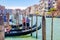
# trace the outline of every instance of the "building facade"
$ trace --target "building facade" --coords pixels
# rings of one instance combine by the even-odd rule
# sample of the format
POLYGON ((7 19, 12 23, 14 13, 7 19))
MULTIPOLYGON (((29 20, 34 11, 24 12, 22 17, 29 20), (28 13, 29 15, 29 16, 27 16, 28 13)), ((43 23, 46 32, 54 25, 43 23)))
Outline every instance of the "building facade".
POLYGON ((12 14, 13 9, 5 9, 4 12, 5 14, 10 13, 8 14, 12 14))
POLYGON ((40 0, 40 5, 39 3, 40 7, 40 11, 43 16, 43 13, 44 11, 46 16, 51 16, 53 14, 48 14, 48 12, 50 9, 51 8, 56 8, 56 1, 54 0, 40 0))
POLYGON ((4 13, 5 7, 5 6, 0 5, 0 13, 4 13))

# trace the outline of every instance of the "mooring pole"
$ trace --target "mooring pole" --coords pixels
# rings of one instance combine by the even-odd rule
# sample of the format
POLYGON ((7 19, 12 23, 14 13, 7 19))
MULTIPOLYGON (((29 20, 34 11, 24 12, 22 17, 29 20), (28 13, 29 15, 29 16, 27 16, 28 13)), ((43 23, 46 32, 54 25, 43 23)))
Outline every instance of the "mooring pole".
POLYGON ((19 15, 17 11, 16 16, 16 23, 18 27, 19 28, 18 24, 19 26, 19 15))
POLYGON ((18 29, 19 27, 19 11, 18 13, 18 29))
POLYGON ((9 13, 6 14, 7 18, 7 25, 9 28, 9 13))
POLYGON ((4 40, 4 32, 5 34, 4 29, 4 24, 3 17, 3 13, 0 13, 0 40, 4 40))
POLYGON ((45 17, 45 13, 44 11, 42 18, 42 40, 46 40, 46 24, 45 17))
POLYGON ((51 29, 51 40, 53 40, 53 20, 54 14, 52 12, 52 18, 51 29))
MULTIPOLYGON (((33 14, 31 17, 31 29, 32 31, 33 21, 33 14)), ((31 35, 32 37, 32 33, 31 31, 31 35)))
POLYGON ((38 26, 37 28, 38 17, 37 16, 39 15, 36 15, 36 38, 38 38, 38 26))

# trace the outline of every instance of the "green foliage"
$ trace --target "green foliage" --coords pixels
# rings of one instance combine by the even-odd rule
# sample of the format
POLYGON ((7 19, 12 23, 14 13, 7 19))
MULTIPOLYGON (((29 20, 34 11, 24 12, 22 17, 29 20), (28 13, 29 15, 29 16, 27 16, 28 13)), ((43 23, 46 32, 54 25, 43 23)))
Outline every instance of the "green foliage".
POLYGON ((51 12, 47 12, 47 14, 51 14, 51 12))
POLYGON ((40 14, 39 13, 39 11, 36 11, 36 15, 40 14))
POLYGON ((50 8, 49 12, 55 11, 57 9, 53 8, 50 8))
POLYGON ((49 9, 47 13, 49 14, 53 11, 57 11, 56 10, 55 8, 50 8, 50 11, 49 9))

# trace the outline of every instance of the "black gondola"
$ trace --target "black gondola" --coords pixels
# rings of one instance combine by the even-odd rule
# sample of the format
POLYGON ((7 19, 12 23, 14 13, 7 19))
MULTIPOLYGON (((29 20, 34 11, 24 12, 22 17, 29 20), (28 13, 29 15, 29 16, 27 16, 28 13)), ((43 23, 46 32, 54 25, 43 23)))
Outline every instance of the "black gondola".
POLYGON ((17 26, 22 27, 22 24, 18 24, 20 25, 9 25, 13 28, 17 28, 17 26))
MULTIPOLYGON (((19 36, 29 34, 32 32, 35 32, 36 30, 36 26, 35 24, 32 28, 32 31, 31 28, 26 30, 22 29, 16 30, 12 30, 9 32, 5 32, 5 36, 19 36)), ((41 23, 40 26, 39 25, 38 30, 41 28, 41 23)))
MULTIPOLYGON (((12 28, 10 31, 18 31, 25 30, 25 28, 21 29, 23 28, 20 29, 15 27, 16 28, 12 28)), ((36 27, 36 23, 35 26, 34 24, 32 28, 36 27)), ((31 27, 28 28, 31 29, 31 27)))

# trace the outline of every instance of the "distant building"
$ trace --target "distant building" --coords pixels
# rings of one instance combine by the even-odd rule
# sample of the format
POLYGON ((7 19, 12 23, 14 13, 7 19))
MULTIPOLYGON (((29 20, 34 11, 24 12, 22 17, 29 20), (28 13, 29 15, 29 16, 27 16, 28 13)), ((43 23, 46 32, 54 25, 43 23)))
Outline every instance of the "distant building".
MULTIPOLYGON (((45 5, 43 0, 40 0, 39 8, 40 6, 39 10, 40 8, 40 13, 42 16, 45 9, 45 6, 47 5, 45 5)), ((46 8, 48 11, 47 7, 46 8)))
POLYGON ((0 13, 4 13, 5 6, 0 5, 0 13))
POLYGON ((31 14, 35 15, 38 10, 40 16, 41 12, 40 14, 40 5, 39 4, 35 4, 35 5, 29 7, 25 9, 25 11, 27 15, 31 14))
POLYGON ((57 8, 57 4, 56 0, 54 0, 53 3, 53 7, 56 8, 57 8))
POLYGON ((54 0, 49 0, 48 3, 48 10, 51 8, 56 8, 56 1, 54 0))
POLYGON ((56 0, 57 10, 57 16, 60 16, 60 0, 56 0))
POLYGON ((40 7, 40 14, 41 12, 42 16, 44 11, 47 16, 48 16, 47 12, 51 9, 49 8, 56 8, 56 1, 54 0, 40 0, 40 5, 39 3, 40 7))
POLYGON ((29 15, 31 11, 31 6, 25 9, 26 13, 24 14, 29 15))
POLYGON ((57 9, 60 10, 60 0, 56 0, 57 5, 57 9))
POLYGON ((31 5, 30 14, 35 14, 35 8, 36 7, 32 6, 31 5))
POLYGON ((26 10, 27 12, 26 8, 25 10, 22 10, 22 15, 26 16, 26 12, 27 14, 26 10))
POLYGON ((16 13, 21 14, 22 14, 22 10, 20 9, 15 9, 16 13))
POLYGON ((36 14, 37 11, 39 11, 39 5, 35 4, 37 5, 33 5, 34 7, 34 13, 32 14, 36 14))
POLYGON ((39 7, 40 9, 39 4, 36 4, 30 7, 30 14, 36 14, 36 13, 38 10, 40 14, 40 10, 39 7))
POLYGON ((10 13, 8 14, 12 14, 13 9, 5 9, 4 12, 5 14, 10 13))

